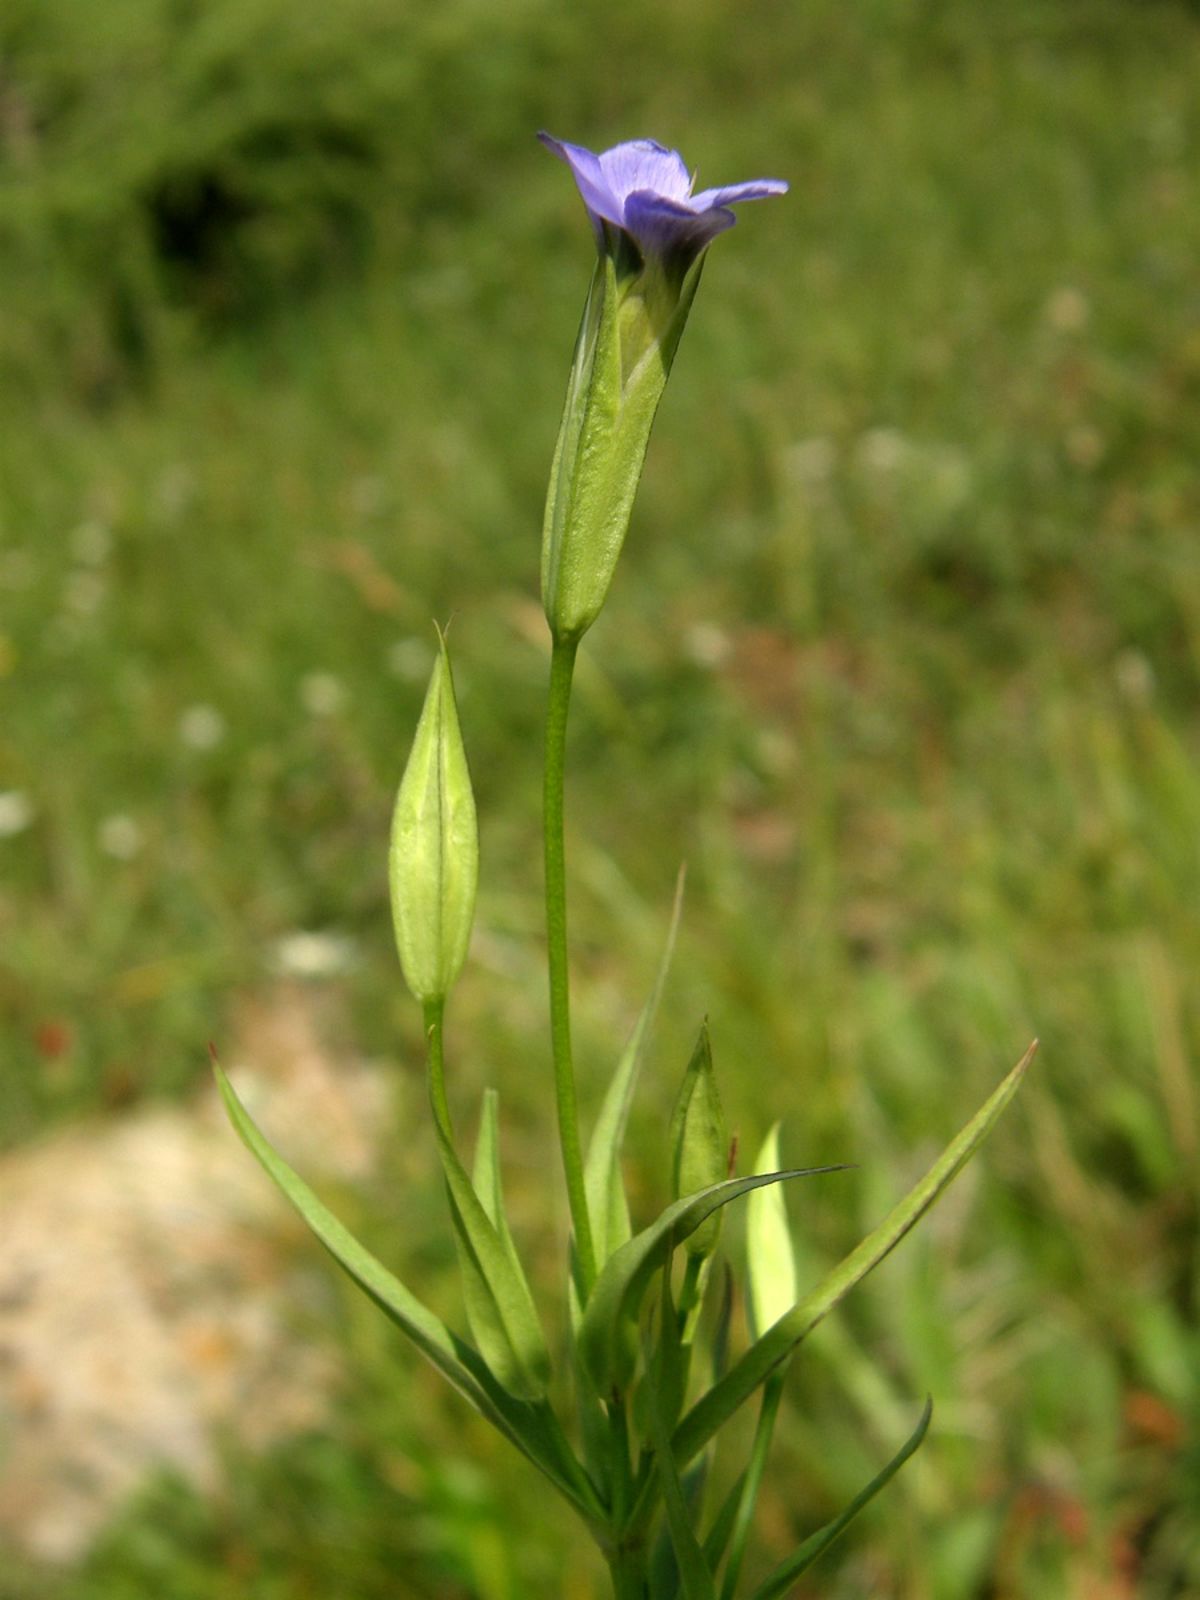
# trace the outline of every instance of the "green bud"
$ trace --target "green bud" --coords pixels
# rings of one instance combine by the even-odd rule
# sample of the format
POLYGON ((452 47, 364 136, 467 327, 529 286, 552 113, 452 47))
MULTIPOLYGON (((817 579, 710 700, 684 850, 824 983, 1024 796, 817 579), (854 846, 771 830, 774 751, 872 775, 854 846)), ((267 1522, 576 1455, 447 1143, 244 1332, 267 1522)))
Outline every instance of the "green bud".
MULTIPOLYGON (((752 1339, 757 1339, 793 1306, 798 1297, 794 1253, 786 1211, 782 1183, 777 1183, 754 1189, 747 1198, 747 1263, 749 1284, 748 1311, 752 1339)), ((780 1169, 778 1142, 779 1128, 777 1123, 769 1133, 759 1152, 754 1169, 755 1174, 776 1172, 780 1169)))
MULTIPOLYGON (((728 1136, 714 1074, 707 1022, 702 1027, 673 1112, 670 1134, 674 1196, 679 1199, 724 1180, 728 1174, 728 1136)), ((717 1210, 684 1241, 687 1252, 702 1259, 712 1254, 719 1237, 724 1212, 717 1210)))
POLYGON ((389 855, 389 878, 395 932, 402 968, 409 988, 421 1003, 443 999, 463 966, 471 931, 478 874, 478 848, 475 807, 456 706, 450 662, 444 637, 439 633, 439 651, 396 802, 389 855))
POLYGON ((541 571, 543 605, 554 637, 563 641, 578 639, 591 625, 603 605, 625 537, 653 422, 700 278, 703 252, 679 275, 668 261, 642 257, 629 237, 620 230, 606 227, 580 330, 551 475, 545 511, 541 571))

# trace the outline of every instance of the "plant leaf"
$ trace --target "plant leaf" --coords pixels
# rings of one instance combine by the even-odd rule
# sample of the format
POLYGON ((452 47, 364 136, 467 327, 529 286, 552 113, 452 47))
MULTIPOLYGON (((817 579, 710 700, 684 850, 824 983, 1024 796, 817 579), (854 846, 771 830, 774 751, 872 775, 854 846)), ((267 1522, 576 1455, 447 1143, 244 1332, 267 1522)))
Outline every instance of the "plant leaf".
POLYGON ((595 1521, 600 1514, 594 1495, 548 1407, 519 1405, 498 1385, 474 1349, 454 1334, 351 1234, 270 1145, 240 1101, 223 1070, 214 1062, 215 1076, 225 1107, 236 1132, 287 1200, 346 1273, 472 1405, 546 1474, 584 1516, 595 1521))
POLYGON ((585 1186, 598 1267, 603 1265, 615 1250, 629 1239, 631 1231, 628 1210, 620 1173, 619 1158, 632 1095, 672 959, 681 916, 686 869, 681 867, 677 878, 671 916, 652 989, 611 1080, 590 1140, 585 1168, 585 1186))
POLYGON ((667 1261, 674 1249, 716 1210, 755 1188, 790 1178, 843 1170, 837 1165, 750 1176, 724 1181, 669 1205, 651 1225, 621 1247, 608 1261, 598 1277, 580 1324, 578 1340, 583 1366, 602 1397, 613 1391, 624 1324, 636 1320, 647 1284, 657 1269, 667 1261))
MULTIPOLYGON (((498 1228, 480 1199, 439 1118, 434 1116, 435 1133, 447 1185, 459 1259, 468 1320, 485 1362, 503 1388, 517 1399, 535 1401, 545 1397, 551 1361, 533 1299, 506 1225, 498 1228)), ((482 1171, 493 1173, 493 1184, 498 1184, 498 1168, 486 1149, 488 1139, 486 1117, 480 1135, 483 1146, 482 1171)), ((498 1203, 494 1188, 491 1203, 498 1203)))
POLYGON ((791 1586, 840 1535, 855 1517, 901 1468, 920 1446, 928 1429, 932 1413, 932 1400, 928 1398, 916 1430, 887 1465, 851 1502, 841 1514, 811 1536, 794 1554, 779 1565, 763 1584, 754 1591, 751 1600, 781 1600, 791 1586))
MULTIPOLYGON (((771 1186, 754 1192, 747 1201, 746 1226, 748 1286, 747 1310, 752 1340, 760 1337, 795 1303, 797 1295, 795 1259, 782 1188, 771 1186)), ((767 1136, 758 1154, 754 1169, 757 1173, 779 1169, 779 1126, 777 1122, 767 1136)))
POLYGON ((677 1427, 672 1442, 681 1468, 693 1457, 840 1300, 894 1248, 940 1195, 985 1138, 1017 1090, 1036 1049, 1036 1041, 973 1119, 963 1128, 921 1180, 877 1228, 828 1275, 817 1288, 775 1322, 732 1367, 726 1376, 695 1404, 677 1427))
POLYGON ((734 1528, 745 1484, 745 1473, 739 1476, 726 1495, 705 1539, 703 1547, 706 1560, 714 1571, 720 1565, 734 1528))

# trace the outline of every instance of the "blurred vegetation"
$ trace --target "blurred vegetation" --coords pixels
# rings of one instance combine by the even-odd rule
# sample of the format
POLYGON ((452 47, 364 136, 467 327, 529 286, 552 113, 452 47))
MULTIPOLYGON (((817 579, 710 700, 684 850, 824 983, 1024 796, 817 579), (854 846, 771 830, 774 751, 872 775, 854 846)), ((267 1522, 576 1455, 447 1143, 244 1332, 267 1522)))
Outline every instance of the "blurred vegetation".
MULTIPOLYGON (((505 1093, 515 1191, 552 1295, 558 1243, 538 1231, 549 1111, 539 939, 538 792, 544 631, 535 599, 541 499, 591 246, 569 179, 531 139, 538 125, 597 147, 645 132, 680 146, 707 184, 772 173, 794 188, 718 243, 661 418, 623 567, 581 670, 569 789, 582 1091, 591 1104, 646 984, 680 855, 691 867, 685 936, 631 1144, 647 1206, 659 1198, 656 1138, 698 1016, 709 1013, 727 1107, 749 1146, 781 1115, 790 1156, 858 1161, 858 1172, 802 1195, 814 1266, 867 1226, 1038 1032, 1042 1057, 1020 1105, 943 1209, 797 1363, 762 1522, 768 1556, 870 1477, 930 1389, 938 1407, 923 1457, 803 1593, 933 1600, 1200 1593, 1200 993, 1200 17, 1182 2, 1022 0, 995 9, 897 0, 657 4, 446 1, 435 10, 369 0, 8 0, 0 15, 0 666, 2 1139, 195 1085, 238 993, 273 982, 287 935, 310 929, 335 938, 347 1037, 415 1075, 419 1028, 391 953, 382 856, 391 799, 430 663, 431 617, 453 614, 457 673, 482 822, 483 883, 475 961, 452 1008, 455 1095, 465 1110, 493 1078, 505 1093)), ((359 1367, 336 1435, 237 1466, 227 1502, 157 1485, 76 1575, 0 1574, 2 1597, 591 1595, 597 1574, 523 1468, 446 1400, 413 1402, 417 1363, 347 1303, 335 1318, 359 1367)), ((449 1264, 433 1181, 391 1253, 449 1264)))

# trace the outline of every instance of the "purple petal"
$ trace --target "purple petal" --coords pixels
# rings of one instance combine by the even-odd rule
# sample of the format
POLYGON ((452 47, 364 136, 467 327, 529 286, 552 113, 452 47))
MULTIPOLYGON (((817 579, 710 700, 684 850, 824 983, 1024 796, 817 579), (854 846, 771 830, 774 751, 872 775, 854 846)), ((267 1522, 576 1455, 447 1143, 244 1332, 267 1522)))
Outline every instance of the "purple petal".
POLYGON ((623 224, 623 210, 621 199, 615 196, 603 171, 600 158, 588 149, 555 138, 543 131, 538 134, 538 139, 570 168, 580 194, 597 231, 602 220, 618 226, 623 224))
POLYGON ((622 143, 600 155, 599 162, 611 194, 622 202, 635 192, 648 191, 671 200, 682 201, 687 199, 692 187, 692 179, 680 154, 651 140, 642 139, 622 143))
POLYGON ((784 181, 775 179, 760 179, 723 187, 706 190, 692 197, 691 204, 700 211, 711 206, 723 207, 740 201, 758 199, 787 193, 789 185, 784 181))
POLYGON ((717 207, 701 211, 694 210, 691 205, 643 190, 630 194, 625 200, 625 227, 645 254, 663 256, 681 251, 690 256, 697 254, 718 234, 733 226, 736 220, 733 212, 717 207))

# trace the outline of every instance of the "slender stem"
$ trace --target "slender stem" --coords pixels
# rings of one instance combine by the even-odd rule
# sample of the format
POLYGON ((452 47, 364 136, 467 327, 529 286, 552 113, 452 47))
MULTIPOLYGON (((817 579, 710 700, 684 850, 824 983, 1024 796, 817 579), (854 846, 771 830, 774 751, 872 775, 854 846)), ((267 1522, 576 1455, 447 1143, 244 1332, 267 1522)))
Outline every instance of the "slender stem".
POLYGON ((617 1397, 608 1405, 611 1479, 611 1520, 614 1526, 620 1527, 628 1511, 632 1484, 629 1431, 625 1397, 617 1397))
POLYGON ((581 1281, 581 1298, 585 1303, 596 1278, 595 1252, 587 1206, 571 1045, 563 820, 565 739, 577 640, 554 640, 552 655, 545 739, 544 807, 545 888, 552 1043, 559 1135, 581 1281))
POLYGON ((443 1034, 444 998, 426 1000, 423 1007, 427 1046, 428 1087, 434 1115, 443 1134, 452 1143, 451 1121, 445 1085, 443 1034))
POLYGON ((639 1546, 634 1548, 621 1546, 609 1554, 609 1565, 615 1600, 647 1600, 648 1592, 645 1550, 639 1546))
POLYGON ((767 1381, 764 1387, 758 1421, 732 1535, 728 1560, 721 1587, 721 1600, 732 1600, 740 1572, 783 1389, 783 1374, 775 1373, 767 1381))

